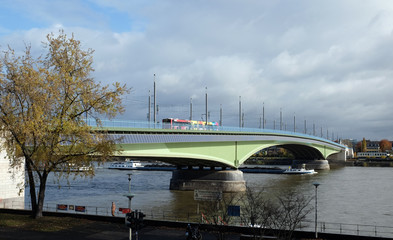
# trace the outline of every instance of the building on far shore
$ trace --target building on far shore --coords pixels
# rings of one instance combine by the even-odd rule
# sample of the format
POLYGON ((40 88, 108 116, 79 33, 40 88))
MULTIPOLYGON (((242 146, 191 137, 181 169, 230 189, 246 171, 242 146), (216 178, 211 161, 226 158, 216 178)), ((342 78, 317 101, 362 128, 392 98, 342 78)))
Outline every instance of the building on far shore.
POLYGON ((387 152, 373 152, 369 151, 371 152, 358 152, 357 155, 358 158, 377 158, 388 157, 391 155, 387 152))
POLYGON ((0 208, 24 209, 25 203, 25 166, 24 161, 19 167, 11 168, 10 165, 10 161, 5 150, 2 148, 0 148, 0 208))
POLYGON ((366 140, 366 148, 367 152, 379 152, 380 150, 379 141, 376 141, 366 140))

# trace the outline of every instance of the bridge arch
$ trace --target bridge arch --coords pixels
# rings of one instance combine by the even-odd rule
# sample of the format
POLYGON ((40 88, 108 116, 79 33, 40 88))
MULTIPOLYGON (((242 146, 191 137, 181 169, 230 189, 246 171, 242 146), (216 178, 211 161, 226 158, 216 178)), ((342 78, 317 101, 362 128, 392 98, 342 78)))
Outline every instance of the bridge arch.
POLYGON ((195 142, 148 144, 132 144, 123 146, 124 151, 120 152, 121 156, 142 158, 162 161, 180 166, 205 166, 228 167, 233 167, 237 168, 251 156, 257 152, 264 149, 275 146, 284 148, 291 152, 297 160, 311 161, 324 159, 331 154, 341 151, 323 146, 317 146, 310 144, 279 142, 270 143, 265 141, 239 142, 195 142))
POLYGON ((345 150, 345 146, 327 140, 312 136, 306 135, 280 132, 276 133, 261 132, 261 133, 206 131, 176 130, 168 129, 127 129, 115 130, 111 129, 109 132, 114 139, 120 139, 117 144, 123 151, 119 152, 118 156, 142 158, 159 159, 165 162, 186 166, 203 166, 232 167, 237 168, 253 154, 263 149, 274 146, 282 147, 288 150, 294 154, 296 159, 308 161, 327 159, 328 156, 345 150))
POLYGON ((322 159, 324 158, 321 152, 317 149, 306 145, 298 144, 284 144, 282 145, 277 145, 277 147, 281 147, 289 151, 294 155, 295 159, 306 160, 317 160, 322 159))
MULTIPOLYGON (((280 147, 285 149, 291 152, 296 160, 312 161, 325 159, 328 155, 333 154, 340 152, 340 151, 336 149, 332 149, 311 144, 298 143, 290 142, 277 142, 271 143, 261 142, 257 142, 254 149, 248 149, 249 146, 253 146, 249 143, 240 147, 247 149, 248 153, 241 157, 239 163, 241 164, 244 162, 254 154, 262 150, 267 149, 271 147, 280 147)), ((238 151, 243 153, 244 151, 238 151)))
MULTIPOLYGON (((297 159, 309 162, 326 161, 328 156, 344 151, 346 147, 328 140, 305 134, 263 129, 255 130, 248 132, 243 129, 225 131, 224 129, 210 131, 151 128, 107 127, 102 130, 110 135, 120 149, 117 156, 151 159, 171 163, 180 166, 226 167, 237 168, 253 154, 263 149, 274 146, 282 147, 292 152, 297 159)), ((203 168, 197 168, 202 171, 194 171, 194 168, 178 168, 173 174, 171 181, 171 189, 188 190, 195 187, 196 182, 206 184, 217 187, 219 182, 231 189, 241 189, 244 184, 241 170, 225 169, 216 171, 214 167, 207 171, 203 168), (185 176, 191 175, 192 180, 185 176), (235 181, 236 187, 232 186, 235 181)), ((102 131, 101 128, 95 131, 102 131)))

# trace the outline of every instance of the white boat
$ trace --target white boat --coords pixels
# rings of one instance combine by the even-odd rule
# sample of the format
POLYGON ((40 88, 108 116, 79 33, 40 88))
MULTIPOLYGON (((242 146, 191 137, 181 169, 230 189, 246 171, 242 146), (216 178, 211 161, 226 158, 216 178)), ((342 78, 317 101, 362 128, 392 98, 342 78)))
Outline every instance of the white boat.
POLYGON ((135 170, 139 169, 143 167, 141 163, 142 162, 136 161, 127 161, 123 162, 115 162, 109 165, 111 166, 107 167, 110 169, 118 169, 131 170, 135 170))
POLYGON ((67 167, 59 166, 53 170, 56 172, 68 171, 71 172, 81 172, 90 171, 95 168, 91 165, 77 166, 73 163, 67 163, 67 167))
POLYGON ((308 169, 302 168, 292 168, 290 167, 284 171, 283 174, 316 174, 317 172, 312 169, 306 170, 308 169))

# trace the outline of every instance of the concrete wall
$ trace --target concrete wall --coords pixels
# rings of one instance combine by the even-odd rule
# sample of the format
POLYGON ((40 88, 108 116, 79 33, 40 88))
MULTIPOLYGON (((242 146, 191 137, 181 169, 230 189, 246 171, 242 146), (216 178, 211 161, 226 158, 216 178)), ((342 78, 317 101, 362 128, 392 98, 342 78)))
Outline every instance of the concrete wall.
POLYGON ((20 167, 12 168, 10 166, 10 162, 3 147, 0 144, 0 208, 5 208, 22 209, 24 208, 25 186, 25 170, 24 172, 25 167, 24 160, 20 167))
POLYGON ((170 181, 170 190, 192 191, 197 189, 202 190, 206 190, 228 192, 238 192, 245 191, 246 187, 245 182, 243 176, 243 172, 238 170, 223 170, 219 171, 215 170, 174 170, 172 173, 172 177, 170 181))
POLYGON ((344 163, 345 162, 347 158, 351 153, 349 148, 346 149, 341 151, 337 153, 330 155, 327 159, 330 161, 328 162, 336 163, 340 162, 344 163))

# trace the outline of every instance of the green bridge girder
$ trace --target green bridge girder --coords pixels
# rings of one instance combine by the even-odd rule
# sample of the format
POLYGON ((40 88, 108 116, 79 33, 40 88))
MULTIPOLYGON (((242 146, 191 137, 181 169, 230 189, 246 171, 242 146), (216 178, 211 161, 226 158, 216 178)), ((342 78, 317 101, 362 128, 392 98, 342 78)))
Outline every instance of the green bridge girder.
POLYGON ((252 155, 260 150, 274 146, 279 146, 289 150, 298 158, 302 160, 314 160, 327 159, 330 155, 340 153, 346 147, 326 140, 324 141, 311 137, 300 137, 296 135, 285 134, 224 132, 192 131, 179 130, 157 129, 150 130, 142 129, 113 129, 107 129, 111 133, 133 134, 145 136, 149 134, 160 135, 184 134, 197 135, 210 135, 214 138, 219 135, 222 136, 243 136, 261 136, 272 139, 255 140, 209 141, 170 142, 154 142, 118 143, 120 151, 115 155, 126 157, 132 157, 144 159, 157 160, 180 166, 201 166, 230 167, 237 168, 252 155))

